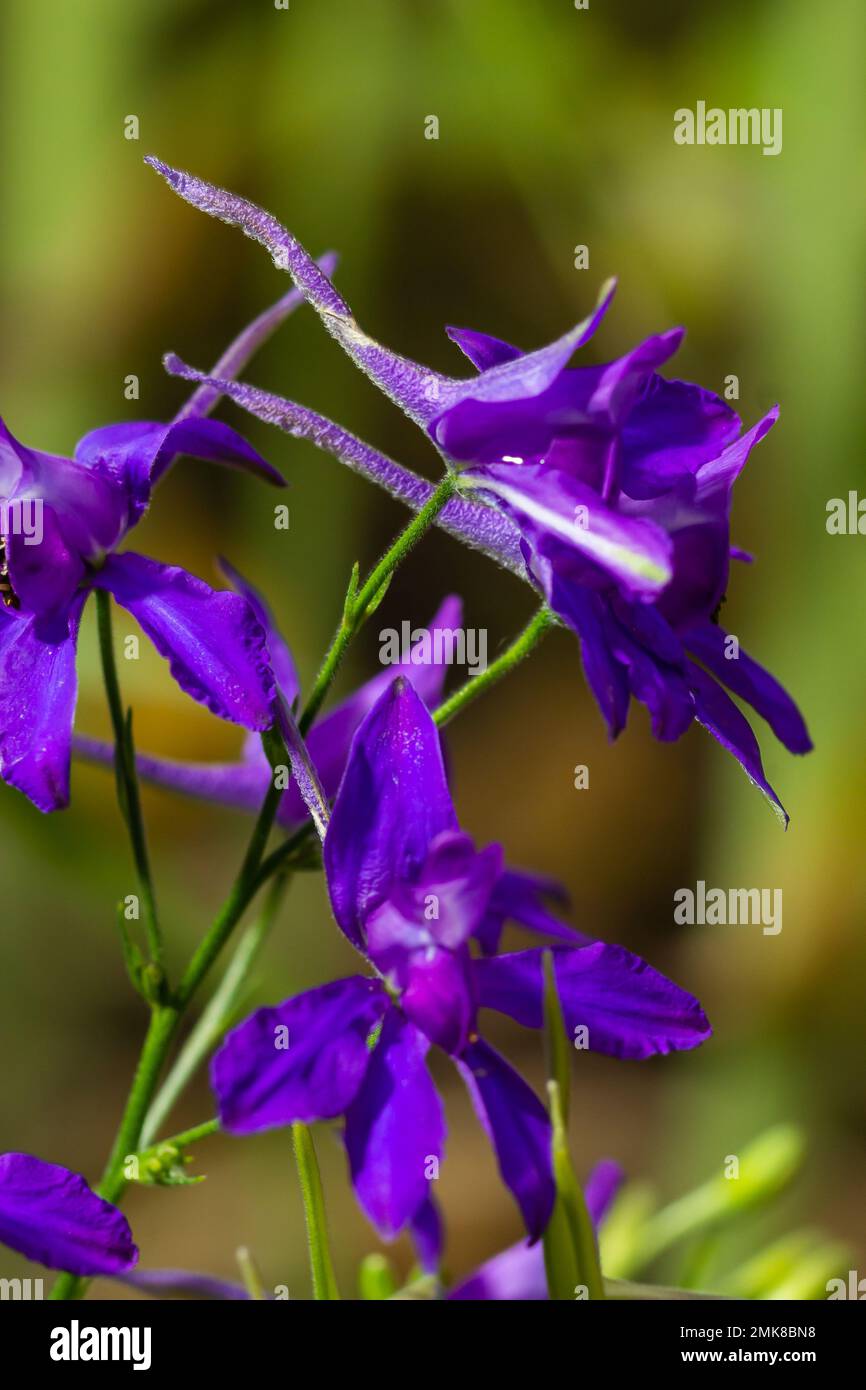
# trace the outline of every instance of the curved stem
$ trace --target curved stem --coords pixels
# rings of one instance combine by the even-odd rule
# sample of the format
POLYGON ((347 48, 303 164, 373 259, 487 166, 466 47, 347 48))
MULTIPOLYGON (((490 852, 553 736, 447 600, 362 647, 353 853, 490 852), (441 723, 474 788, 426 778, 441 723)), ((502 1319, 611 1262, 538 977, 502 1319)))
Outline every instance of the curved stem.
POLYGON ((98 635, 104 682, 115 741, 115 768, 121 813, 128 828, 138 880, 143 919, 152 961, 161 968, 163 960, 163 943, 159 924, 140 798, 130 715, 125 715, 113 649, 110 594, 104 590, 96 590, 95 597, 97 611, 98 635))
POLYGON ((347 597, 342 619, 317 676, 310 696, 298 721, 298 726, 302 735, 306 733, 316 716, 332 684, 348 646, 366 618, 370 607, 396 568, 433 524, 456 490, 456 481, 450 472, 441 481, 425 504, 401 532, 376 565, 361 588, 347 597))
POLYGON ((540 609, 510 646, 480 674, 472 678, 443 702, 434 712, 434 720, 439 727, 443 726, 482 694, 498 682, 521 662, 532 651, 556 620, 550 610, 545 606, 540 609))
MULTIPOLYGON (((242 934, 222 981, 190 1033, 147 1112, 142 1130, 141 1143, 145 1148, 153 1143, 160 1128, 187 1085, 224 1034, 237 1008, 254 965, 268 936, 291 879, 291 872, 284 868, 272 881, 260 915, 242 934)), ((165 1142, 178 1142, 176 1137, 165 1142)))

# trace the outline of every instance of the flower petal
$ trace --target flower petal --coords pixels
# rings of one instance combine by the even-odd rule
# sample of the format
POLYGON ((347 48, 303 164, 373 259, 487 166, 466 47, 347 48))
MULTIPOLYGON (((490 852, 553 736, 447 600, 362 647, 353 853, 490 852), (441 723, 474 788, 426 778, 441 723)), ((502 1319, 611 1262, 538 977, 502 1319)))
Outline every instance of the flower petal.
POLYGON ((120 604, 131 612, 158 650, 168 660, 171 673, 183 690, 218 716, 252 729, 265 730, 274 722, 273 677, 268 663, 265 634, 246 601, 234 593, 218 592, 179 567, 166 566, 133 552, 110 556, 94 578, 94 584, 109 590, 120 604))
POLYGON ((777 795, 765 777, 758 743, 748 721, 720 685, 700 667, 690 662, 689 676, 695 703, 695 717, 739 762, 751 782, 763 792, 783 826, 787 828, 789 818, 777 795))
POLYGON ((426 1066, 427 1039, 393 1007, 387 1014, 361 1088, 346 1115, 345 1139, 352 1179, 360 1203, 380 1234, 389 1239, 417 1214, 430 1195, 430 1169, 437 1176, 444 1149, 446 1129, 442 1104, 426 1066))
POLYGON ((225 558, 220 558, 220 568, 236 592, 246 600, 265 633, 270 661, 278 686, 285 700, 291 706, 300 694, 300 681, 291 649, 281 634, 269 606, 261 593, 236 569, 225 558))
POLYGON ((584 1194, 590 1219, 597 1230, 604 1220, 623 1182, 625 1174, 622 1166, 613 1160, 605 1159, 597 1163, 591 1171, 584 1186, 584 1194))
POLYGON ((513 921, 527 929, 575 945, 588 944, 591 939, 554 916, 544 903, 546 897, 562 905, 568 904, 568 894, 562 885, 555 880, 506 867, 499 877, 483 920, 474 933, 484 954, 489 955, 497 952, 502 931, 506 921, 513 921))
POLYGON ((20 790, 44 813, 65 807, 69 802, 70 744, 77 693, 76 646, 80 617, 84 601, 81 596, 69 611, 46 618, 21 618, 0 609, 0 773, 4 781, 20 790))
POLYGON ((445 330, 448 337, 452 340, 480 372, 505 362, 512 361, 523 355, 522 350, 486 333, 449 326, 445 330))
POLYGON ((387 896, 393 881, 412 877, 424 861, 431 841, 443 830, 457 830, 457 819, 448 789, 438 731, 417 692, 403 676, 390 685, 356 731, 324 844, 325 867, 333 910, 339 926, 356 945, 363 944, 363 923, 370 911, 387 896))
MULTIPOLYGON (((260 809, 270 781, 269 766, 257 738, 260 761, 247 760, 230 763, 186 762, 140 753, 136 753, 136 767, 139 778, 153 785, 211 803, 249 812, 256 812, 260 809)), ((113 766, 115 751, 113 743, 74 732, 72 740, 73 753, 88 762, 109 767, 113 766)))
POLYGON ((589 562, 611 577, 629 594, 652 598, 672 579, 672 545, 668 534, 653 522, 624 515, 603 504, 597 493, 561 469, 538 465, 517 466, 505 464, 482 467, 464 475, 465 479, 492 496, 518 526, 532 548, 549 559, 554 569, 566 573, 577 562, 589 562))
POLYGON ((293 1123, 333 1118, 343 1113, 359 1091, 371 1056, 366 1040, 389 1006, 387 994, 379 983, 356 975, 298 995, 275 1007, 259 1009, 229 1033, 212 1062, 211 1079, 223 1128, 241 1134, 293 1123))
POLYGON ((495 1150, 501 1175, 520 1208, 531 1240, 538 1240, 549 1221, 555 1196, 551 1162, 551 1128, 546 1110, 528 1085, 492 1047, 482 1039, 468 1046, 456 1061, 468 1089, 477 1114, 495 1150))
POLYGON ((409 1223, 411 1237, 414 1245, 420 1267, 425 1274, 436 1274, 440 1267, 444 1243, 444 1233, 441 1211, 438 1204, 432 1197, 428 1197, 414 1214, 409 1223))
POLYGON ((803 718, 794 702, 778 681, 737 645, 737 657, 727 658, 729 634, 716 624, 706 620, 682 634, 683 645, 736 695, 745 700, 767 721, 779 740, 793 753, 802 754, 810 751, 813 746, 803 718))
POLYGON ((51 1268, 82 1276, 112 1275, 136 1264, 138 1255, 127 1220, 118 1209, 97 1195, 79 1174, 27 1154, 14 1152, 0 1155, 0 1241, 32 1260, 51 1268))
MULTIPOLYGON (((553 948, 553 955, 557 986, 569 1039, 574 1039, 579 1028, 587 1029, 586 1044, 590 1050, 613 1056, 640 1059, 657 1054, 696 1047, 710 1036, 711 1030, 698 1001, 635 955, 621 947, 599 942, 573 950, 553 948)), ((543 1021, 543 949, 533 949, 474 962, 474 972, 479 1005, 505 1013, 526 1027, 541 1028, 543 1021)))

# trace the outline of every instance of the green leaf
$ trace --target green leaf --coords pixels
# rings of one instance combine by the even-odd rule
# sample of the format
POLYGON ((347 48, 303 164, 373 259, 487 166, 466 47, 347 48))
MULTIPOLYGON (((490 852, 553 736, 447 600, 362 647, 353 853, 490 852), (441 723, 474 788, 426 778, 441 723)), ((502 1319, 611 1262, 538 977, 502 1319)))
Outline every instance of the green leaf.
POLYGON ((302 1192, 308 1240, 314 1299, 336 1301, 340 1298, 329 1247, 323 1190, 311 1132, 306 1124, 294 1123, 292 1129, 294 1151, 302 1192))
POLYGON ((569 1057, 562 1011, 557 992, 551 951, 546 951, 544 958, 545 985, 544 993, 545 1039, 550 1077, 548 1084, 549 1106, 552 1129, 552 1162, 556 1193, 553 1212, 543 1239, 545 1265, 550 1300, 604 1299, 605 1289, 600 1267, 595 1234, 580 1185, 574 1172, 568 1145, 565 1114, 569 1087, 569 1057))

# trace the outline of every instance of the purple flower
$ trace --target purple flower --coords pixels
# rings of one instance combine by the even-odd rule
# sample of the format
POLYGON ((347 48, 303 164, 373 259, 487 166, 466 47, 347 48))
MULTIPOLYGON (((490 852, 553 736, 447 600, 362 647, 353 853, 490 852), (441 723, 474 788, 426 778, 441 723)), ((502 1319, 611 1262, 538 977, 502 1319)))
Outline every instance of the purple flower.
MULTIPOLYGON (((520 1242, 488 1260, 466 1279, 445 1294, 449 1300, 500 1301, 547 1301, 548 1287, 542 1246, 520 1242)), ((619 1165, 611 1160, 603 1160, 593 1169, 585 1185, 584 1194, 590 1218, 597 1232, 609 1209, 623 1180, 623 1172, 619 1165)))
POLYGON ((219 716, 259 731, 272 724, 272 681, 264 649, 264 633, 246 601, 234 594, 217 592, 181 568, 165 565, 133 552, 114 553, 147 508, 151 490, 179 451, 240 467, 278 483, 283 481, 239 435, 224 424, 204 418, 185 418, 168 425, 140 422, 97 429, 80 441, 71 460, 22 446, 0 422, 0 540, 3 607, 0 611, 0 774, 45 812, 57 809, 68 803, 71 730, 76 699, 75 649, 82 609, 92 588, 108 590, 135 618, 165 658, 182 689, 219 716))
MULTIPOLYGON (((354 734, 363 719, 398 674, 404 675, 431 710, 441 700, 447 671, 446 660, 452 634, 462 625, 462 601, 455 595, 445 598, 430 622, 401 661, 377 674, 313 724, 306 737, 306 748, 327 798, 336 796, 354 734)), ((138 753, 137 772, 146 781, 197 798, 249 812, 258 812, 271 775, 259 738, 247 739, 241 761, 221 764, 184 762, 138 753)), ((591 940, 557 918, 544 903, 547 898, 561 905, 568 901, 564 888, 554 880, 504 867, 475 934, 485 954, 495 954, 506 920, 574 945, 591 940)), ((266 634, 268 653, 279 693, 290 708, 300 696, 300 684, 293 655, 262 595, 224 559, 221 567, 237 592, 246 598, 266 634)), ((307 820, 309 811, 294 781, 283 795, 276 818, 288 832, 307 820)), ((76 733, 72 745, 81 756, 110 767, 114 754, 112 744, 76 733)))
MULTIPOLYGON (((363 332, 342 297, 296 239, 266 212, 231 194, 150 158, 151 165, 192 205, 237 225, 266 246, 353 360, 430 436, 466 493, 443 509, 439 524, 526 577, 541 591, 552 610, 579 638, 586 676, 613 739, 625 726, 632 697, 646 705, 655 737, 675 741, 696 720, 735 756, 786 824, 787 816, 766 778, 755 734, 728 691, 750 704, 791 752, 805 753, 812 745, 798 708, 777 681, 738 647, 718 624, 718 610, 726 594, 730 557, 745 558, 730 545, 729 518, 732 487, 753 448, 778 417, 775 407, 746 435, 735 412, 715 394, 694 384, 663 378, 658 371, 680 346, 682 329, 652 337, 615 361, 592 367, 569 368, 571 355, 593 335, 612 299, 607 285, 592 316, 556 341, 529 354, 486 334, 460 329, 447 330, 478 371, 470 379, 447 378, 388 350, 363 332)), ((222 391, 257 416, 312 440, 417 509, 428 498, 430 486, 320 416, 254 388, 201 376, 172 357, 168 369, 222 391)))
MULTIPOLYGON (((478 1009, 489 1007, 539 1029, 543 1013, 543 950, 482 959, 472 956, 469 943, 487 917, 503 872, 498 846, 478 851, 459 827, 447 784, 438 730, 411 683, 400 676, 384 691, 355 734, 324 842, 325 867, 334 917, 374 972, 334 982, 253 1014, 229 1035, 213 1062, 212 1079, 223 1127, 236 1133, 345 1116, 344 1138, 358 1201, 386 1238, 427 1214, 430 1178, 437 1175, 445 1141, 445 1115, 425 1063, 431 1044, 453 1057, 533 1240, 543 1232, 553 1201, 548 1116, 532 1090, 478 1032, 478 1009)), ((569 1036, 583 1028, 588 1047, 616 1056, 639 1057, 697 1046, 710 1032, 698 1002, 623 948, 597 943, 579 948, 554 947, 555 973, 569 1036)))
POLYGON ((126 1219, 117 1208, 97 1195, 80 1175, 60 1166, 23 1153, 0 1154, 0 1241, 28 1258, 45 1266, 83 1276, 115 1275, 134 1266, 139 1256, 126 1219))

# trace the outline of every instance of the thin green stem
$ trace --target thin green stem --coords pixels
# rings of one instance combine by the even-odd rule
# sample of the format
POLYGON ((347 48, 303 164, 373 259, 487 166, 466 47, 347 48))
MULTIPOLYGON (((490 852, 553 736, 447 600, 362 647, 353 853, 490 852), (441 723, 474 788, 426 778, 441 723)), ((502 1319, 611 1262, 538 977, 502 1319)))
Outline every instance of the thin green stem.
POLYGON ((536 613, 524 629, 505 651, 482 672, 468 681, 441 704, 434 713, 434 720, 440 728, 504 677, 529 655, 556 620, 548 608, 542 607, 536 613))
POLYGON ((152 961, 161 968, 163 960, 163 949, 141 805, 130 716, 125 715, 116 666, 113 645, 110 595, 104 590, 97 590, 95 594, 99 643, 104 682, 115 741, 115 763, 120 809, 128 828, 138 880, 143 920, 152 961))
MULTIPOLYGON (((170 1136, 159 1142, 159 1147, 168 1147, 181 1149, 221 1131, 219 1118, 214 1117, 197 1125, 170 1136)), ((139 1157, 148 1151, 151 1146, 143 1143, 139 1153, 139 1157)))
MULTIPOLYGON (((223 978, 185 1042, 148 1110, 142 1130, 141 1143, 145 1148, 153 1143, 163 1123, 189 1082, 223 1036, 237 1009, 252 970, 273 925, 291 878, 290 870, 284 869, 272 881, 260 914, 242 934, 223 978)), ((165 1142, 177 1142, 176 1138, 165 1142)))
POLYGON ((294 1151, 302 1192, 309 1248, 314 1300, 339 1300, 340 1296, 333 1267, 327 1232, 323 1188, 311 1132, 307 1125, 295 1122, 292 1126, 294 1151))
POLYGON ((448 473, 442 480, 426 503, 400 533, 375 566, 361 588, 347 598, 342 619, 317 676, 310 696, 298 720, 300 734, 306 734, 326 697, 348 647, 365 620, 368 610, 397 567, 429 529, 455 492, 456 484, 453 474, 448 473))

